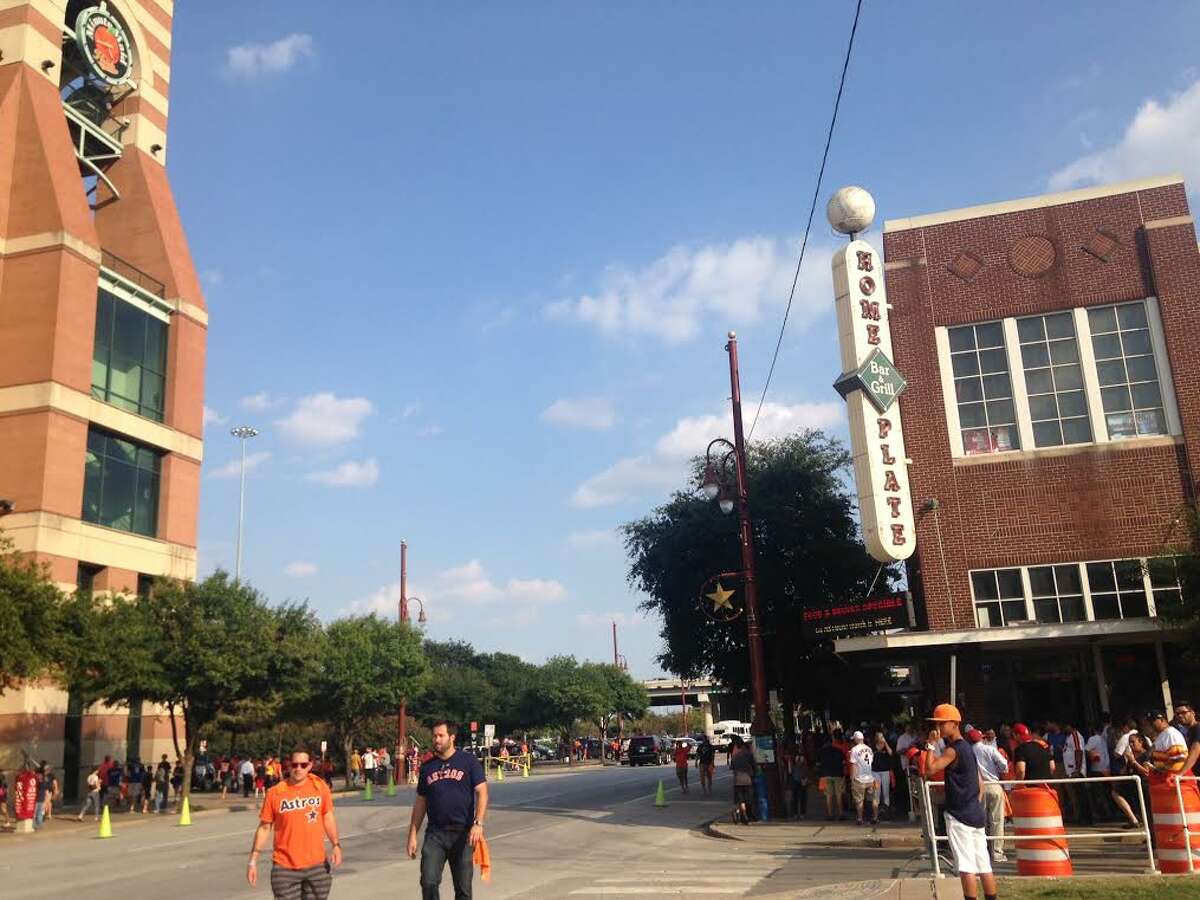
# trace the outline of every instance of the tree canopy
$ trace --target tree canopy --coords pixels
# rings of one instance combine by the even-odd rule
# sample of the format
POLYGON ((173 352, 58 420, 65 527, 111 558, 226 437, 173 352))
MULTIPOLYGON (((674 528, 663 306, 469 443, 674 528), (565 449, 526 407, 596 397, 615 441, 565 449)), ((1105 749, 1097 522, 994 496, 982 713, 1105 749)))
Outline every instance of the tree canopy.
MULTIPOLYGON (((826 701, 854 688, 826 646, 807 644, 801 628, 803 608, 866 594, 879 570, 862 543, 846 481, 850 458, 843 445, 821 432, 809 430, 776 440, 751 444, 747 449, 747 486, 753 530, 758 591, 769 685, 781 689, 790 701, 826 701)), ((646 517, 623 526, 631 585, 648 595, 641 606, 662 616, 664 648, 658 659, 665 668, 686 678, 709 675, 736 689, 750 686, 745 616, 729 624, 710 620, 700 605, 701 587, 711 575, 741 569, 737 515, 726 515, 688 486, 646 517)), ((695 460, 693 485, 698 481, 704 460, 695 460)), ((888 585, 887 571, 878 584, 888 585)))
POLYGON ((25 555, 13 552, 9 541, 0 534, 0 694, 21 680, 37 678, 47 673, 60 653, 58 642, 58 629, 63 597, 41 567, 25 555))

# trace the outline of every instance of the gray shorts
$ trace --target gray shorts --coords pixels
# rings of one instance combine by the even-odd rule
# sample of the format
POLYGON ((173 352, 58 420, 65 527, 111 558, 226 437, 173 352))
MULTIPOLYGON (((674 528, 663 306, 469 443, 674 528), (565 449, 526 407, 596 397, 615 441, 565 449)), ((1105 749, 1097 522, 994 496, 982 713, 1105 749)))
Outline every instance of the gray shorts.
POLYGON ((275 900, 326 900, 330 893, 332 877, 328 862, 320 865, 302 869, 290 869, 275 865, 272 869, 270 881, 275 900))

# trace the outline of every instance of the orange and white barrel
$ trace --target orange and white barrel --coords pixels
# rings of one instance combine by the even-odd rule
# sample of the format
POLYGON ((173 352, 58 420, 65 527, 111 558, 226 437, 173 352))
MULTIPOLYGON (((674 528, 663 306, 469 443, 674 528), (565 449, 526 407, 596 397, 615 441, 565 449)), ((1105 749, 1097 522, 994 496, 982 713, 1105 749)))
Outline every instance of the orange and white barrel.
POLYGON ((1188 857, 1189 838, 1194 872, 1200 874, 1200 792, 1195 781, 1183 780, 1179 782, 1179 793, 1173 782, 1157 781, 1150 785, 1152 817, 1154 827, 1156 850, 1160 871, 1164 874, 1179 874, 1189 872, 1188 857), (1183 807, 1179 806, 1182 795, 1183 807))
POLYGON ((1055 877, 1071 876, 1073 872, 1058 795, 1044 784, 1015 788, 1011 793, 1014 829, 1016 837, 1017 869, 1019 875, 1026 876, 1055 877))

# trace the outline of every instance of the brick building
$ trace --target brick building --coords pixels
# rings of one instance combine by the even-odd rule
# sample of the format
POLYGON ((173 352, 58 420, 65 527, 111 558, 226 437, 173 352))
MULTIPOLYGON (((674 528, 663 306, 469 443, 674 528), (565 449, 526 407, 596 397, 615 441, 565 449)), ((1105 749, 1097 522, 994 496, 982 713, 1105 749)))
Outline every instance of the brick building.
MULTIPOLYGON (((0 4, 0 341, 0 496, 16 506, 0 523, 15 546, 43 563, 61 588, 96 593, 145 591, 154 575, 194 579, 203 421, 203 383, 207 312, 165 171, 173 5, 170 0, 12 0, 0 4)), ((56 687, 32 684, 0 695, 0 769, 13 769, 27 753, 66 769, 68 795, 78 786, 72 775, 104 754, 146 759, 170 749, 170 722, 153 708, 86 708, 56 687)))
POLYGON ((1197 695, 1197 674, 1184 670, 1155 613, 1180 597, 1172 556, 1187 544, 1180 518, 1200 470, 1200 386, 1186 374, 1200 334, 1200 255, 1181 177, 1165 177, 1011 201, 885 222, 884 253, 895 362, 910 381, 901 403, 918 539, 908 568, 919 630, 838 640, 837 651, 886 673, 882 683, 908 694, 916 707, 953 696, 976 721, 1067 716, 1085 724, 1106 710, 1117 716, 1197 695))

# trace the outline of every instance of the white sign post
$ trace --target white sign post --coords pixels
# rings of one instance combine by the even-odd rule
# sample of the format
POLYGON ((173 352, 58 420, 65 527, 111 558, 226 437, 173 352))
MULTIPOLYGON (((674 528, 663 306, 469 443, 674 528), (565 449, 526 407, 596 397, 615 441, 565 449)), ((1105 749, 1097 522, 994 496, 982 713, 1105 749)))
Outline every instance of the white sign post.
POLYGON ((872 245, 862 240, 852 240, 847 247, 834 253, 832 264, 843 374, 835 385, 847 402, 853 460, 863 534, 870 555, 883 564, 906 559, 915 551, 916 535, 898 398, 907 382, 894 366, 882 258, 872 245))

